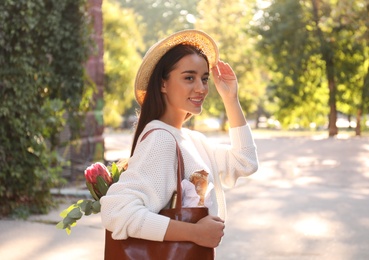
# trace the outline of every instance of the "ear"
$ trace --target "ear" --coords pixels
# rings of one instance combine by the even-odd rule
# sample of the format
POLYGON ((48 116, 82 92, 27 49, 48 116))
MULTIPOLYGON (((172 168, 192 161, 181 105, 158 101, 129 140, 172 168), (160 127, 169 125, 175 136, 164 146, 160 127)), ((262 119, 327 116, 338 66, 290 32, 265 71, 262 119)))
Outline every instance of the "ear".
POLYGON ((167 93, 167 92, 166 89, 167 91, 166 87, 166 83, 163 79, 161 86, 161 93, 167 93))

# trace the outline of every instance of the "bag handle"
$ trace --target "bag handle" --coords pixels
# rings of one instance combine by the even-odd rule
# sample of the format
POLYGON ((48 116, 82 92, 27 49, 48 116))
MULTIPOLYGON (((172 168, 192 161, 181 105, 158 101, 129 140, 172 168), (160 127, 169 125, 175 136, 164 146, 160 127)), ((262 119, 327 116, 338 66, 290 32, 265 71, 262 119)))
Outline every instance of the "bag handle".
POLYGON ((182 191, 181 182, 184 178, 184 166, 183 157, 179 146, 177 141, 175 137, 171 132, 166 129, 162 128, 153 128, 146 132, 143 136, 140 141, 142 141, 151 133, 156 130, 163 130, 167 132, 171 135, 172 135, 175 141, 176 145, 176 151, 178 164, 177 173, 177 193, 176 206, 174 206, 178 209, 182 209, 182 191))

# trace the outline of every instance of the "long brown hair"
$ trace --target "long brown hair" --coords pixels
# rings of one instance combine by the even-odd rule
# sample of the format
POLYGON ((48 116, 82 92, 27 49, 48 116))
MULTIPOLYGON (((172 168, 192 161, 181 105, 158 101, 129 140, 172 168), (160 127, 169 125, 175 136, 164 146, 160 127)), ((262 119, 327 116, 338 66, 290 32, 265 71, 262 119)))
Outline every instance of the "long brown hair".
MULTIPOLYGON (((188 55, 195 54, 199 55, 205 59, 207 63, 209 69, 209 63, 207 58, 205 54, 199 49, 192 45, 181 44, 177 45, 168 51, 159 61, 155 67, 150 77, 146 93, 139 115, 138 121, 137 123, 131 150, 131 156, 133 155, 135 148, 137 144, 138 138, 147 124, 153 120, 159 119, 163 115, 165 111, 166 107, 161 90, 162 80, 167 80, 171 71, 175 69, 175 65, 184 57, 188 55)), ((186 119, 192 115, 188 113, 186 119)))

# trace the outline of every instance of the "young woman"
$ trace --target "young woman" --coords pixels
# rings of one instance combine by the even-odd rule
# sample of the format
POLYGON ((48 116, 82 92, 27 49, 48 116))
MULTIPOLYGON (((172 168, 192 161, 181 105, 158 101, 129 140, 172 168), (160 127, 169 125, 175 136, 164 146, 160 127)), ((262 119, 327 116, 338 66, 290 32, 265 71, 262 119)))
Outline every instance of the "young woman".
POLYGON ((239 176, 247 176, 255 172, 258 167, 256 148, 251 132, 239 103, 237 78, 229 65, 219 60, 217 46, 207 34, 196 30, 186 30, 174 34, 154 45, 146 54, 136 77, 135 88, 136 98, 141 108, 127 169, 122 174, 119 181, 111 186, 106 196, 100 198, 102 222, 106 229, 110 230, 114 239, 124 239, 131 237, 157 241, 190 241, 202 246, 214 248, 218 246, 224 233, 226 211, 225 200, 222 185, 233 186, 239 176), (200 133, 182 127, 183 123, 190 117, 201 113, 203 103, 209 91, 208 84, 211 71, 215 85, 225 107, 230 127, 230 145, 217 145, 208 141, 206 137, 200 133), (175 136, 183 155, 185 170, 185 179, 182 186, 185 191, 183 203, 190 206, 204 206, 209 208, 209 215, 195 224, 177 221, 158 214, 160 210, 166 207, 176 189, 176 171, 177 165, 175 141, 171 133, 175 136), (141 137, 152 128, 162 128, 171 132, 155 130, 141 142, 141 137), (202 182, 195 183, 196 179, 202 182))

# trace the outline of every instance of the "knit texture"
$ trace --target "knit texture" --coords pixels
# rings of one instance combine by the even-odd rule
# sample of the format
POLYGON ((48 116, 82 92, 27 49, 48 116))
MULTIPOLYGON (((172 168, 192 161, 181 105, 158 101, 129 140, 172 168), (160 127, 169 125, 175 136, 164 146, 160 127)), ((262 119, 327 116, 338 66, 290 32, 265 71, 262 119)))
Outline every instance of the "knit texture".
MULTIPOLYGON (((134 153, 128 162, 128 169, 122 173, 120 180, 109 188, 107 195, 101 198, 101 217, 103 226, 111 231, 114 239, 124 239, 132 237, 158 241, 163 241, 170 219, 157 213, 163 208, 167 206, 176 188, 176 177, 177 165, 175 140, 168 132, 161 130, 155 130, 142 141, 138 142, 134 153)), ((165 128, 175 136, 183 155, 185 170, 185 178, 188 179, 193 172, 203 170, 209 173, 208 181, 214 183, 215 188, 211 192, 212 205, 209 209, 209 214, 218 216, 224 219, 226 215, 226 205, 222 185, 232 187, 240 176, 247 176, 255 172, 258 167, 258 161, 256 153, 256 146, 252 137, 251 131, 248 125, 230 129, 230 145, 210 143, 203 134, 184 128, 178 129, 155 119, 147 125, 139 139, 140 141, 143 134, 154 128, 165 128)))

